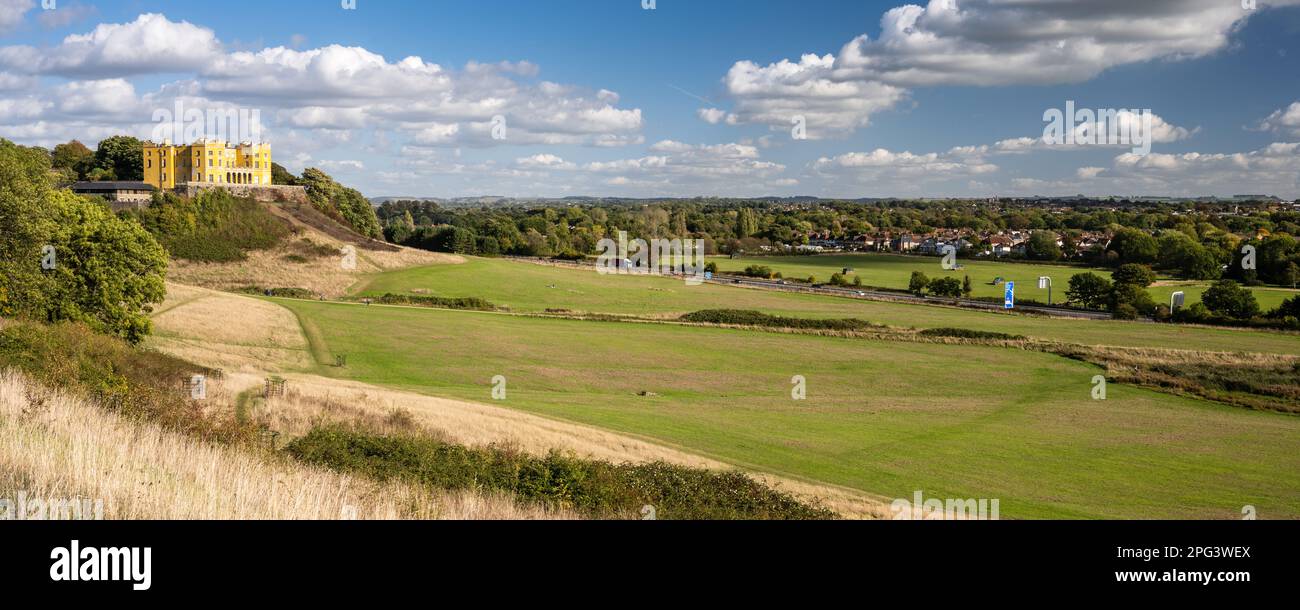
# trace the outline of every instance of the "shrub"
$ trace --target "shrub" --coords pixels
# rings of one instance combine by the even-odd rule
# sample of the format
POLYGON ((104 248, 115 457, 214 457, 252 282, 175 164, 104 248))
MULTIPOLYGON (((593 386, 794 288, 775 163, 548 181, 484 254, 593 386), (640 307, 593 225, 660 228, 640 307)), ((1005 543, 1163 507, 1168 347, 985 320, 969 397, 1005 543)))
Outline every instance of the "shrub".
POLYGON ((490 302, 477 297, 468 297, 452 298, 432 296, 400 295, 402 294, 387 293, 377 301, 382 304, 406 305, 450 309, 489 311, 496 311, 496 306, 490 302))
POLYGON ((1022 336, 990 331, 982 331, 957 328, 942 327, 922 330, 918 334, 922 336, 933 337, 946 337, 985 340, 1021 340, 1026 338, 1022 336))
MULTIPOLYGON (((221 188, 200 193, 191 200, 171 193, 156 195, 152 204, 145 208, 123 211, 122 216, 135 219, 163 245, 173 258, 204 262, 228 262, 244 260, 246 251, 272 248, 290 233, 285 223, 252 199, 235 197, 221 188)), ((308 249, 297 254, 306 255, 312 250, 308 249)))
POLYGON ((857 319, 811 319, 774 316, 751 310, 715 309, 698 311, 684 315, 680 319, 687 322, 713 324, 721 324, 823 330, 862 330, 871 328, 876 325, 857 319))
POLYGON ((365 475, 379 480, 402 479, 445 490, 468 489, 507 492, 527 501, 574 510, 596 518, 636 518, 643 505, 655 506, 657 519, 832 519, 834 512, 804 502, 768 487, 739 472, 718 472, 663 463, 621 464, 579 458, 554 451, 541 458, 500 446, 468 447, 425 437, 373 435, 336 427, 314 429, 285 448, 288 454, 304 462, 365 475))
POLYGON ((1138 310, 1132 305, 1128 303, 1121 303, 1114 308, 1112 314, 1114 319, 1123 320, 1136 320, 1139 315, 1138 310))
POLYGON ((771 279, 774 275, 774 274, 770 267, 755 264, 746 267, 742 274, 746 276, 765 279, 771 279))
POLYGON ((20 321, 0 328, 0 369, 16 368, 44 385, 69 391, 86 397, 124 416, 157 423, 167 428, 217 441, 246 441, 256 438, 256 428, 231 418, 208 418, 201 407, 192 401, 179 384, 195 374, 213 375, 212 371, 157 352, 137 350, 123 340, 94 332, 91 328, 79 323, 62 323, 50 325, 20 321))
POLYGON ((287 287, 275 288, 264 288, 256 286, 246 286, 238 289, 237 292, 256 295, 273 297, 314 300, 319 298, 318 294, 306 288, 287 287))
POLYGON ((931 293, 937 296, 957 298, 961 296, 963 287, 961 281, 954 277, 935 278, 927 284, 931 293))

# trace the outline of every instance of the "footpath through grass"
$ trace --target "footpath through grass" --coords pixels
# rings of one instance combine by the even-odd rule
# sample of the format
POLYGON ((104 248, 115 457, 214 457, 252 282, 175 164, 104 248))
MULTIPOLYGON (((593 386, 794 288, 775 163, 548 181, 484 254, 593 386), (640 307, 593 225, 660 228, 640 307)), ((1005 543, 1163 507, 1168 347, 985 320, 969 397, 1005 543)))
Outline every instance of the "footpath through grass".
POLYGON ((1300 418, 1245 410, 1111 384, 1106 401, 1091 399, 1093 366, 1047 354, 980 346, 904 343, 681 326, 535 318, 486 313, 277 300, 315 327, 316 352, 347 356, 347 367, 317 366, 315 373, 480 402, 492 402, 493 376, 505 376, 507 399, 496 404, 642 436, 742 466, 851 487, 890 497, 910 497, 916 489, 937 498, 999 498, 1004 517, 1239 518, 1242 505, 1252 504, 1266 517, 1300 518, 1300 418), (807 400, 792 399, 793 377, 806 380, 807 400))

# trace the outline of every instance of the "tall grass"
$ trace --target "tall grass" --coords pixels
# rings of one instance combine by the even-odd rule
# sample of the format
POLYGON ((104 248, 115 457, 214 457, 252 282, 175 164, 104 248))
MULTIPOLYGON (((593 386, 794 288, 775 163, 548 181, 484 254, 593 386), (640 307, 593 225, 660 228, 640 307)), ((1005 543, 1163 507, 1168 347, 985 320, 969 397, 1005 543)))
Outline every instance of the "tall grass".
POLYGON ((216 444, 151 423, 121 417, 81 397, 62 391, 50 390, 13 370, 0 371, 0 497, 12 501, 24 492, 27 497, 102 500, 106 519, 428 519, 499 519, 574 518, 573 513, 523 505, 503 495, 465 491, 431 493, 428 489, 396 481, 379 482, 310 466, 226 444, 216 444))

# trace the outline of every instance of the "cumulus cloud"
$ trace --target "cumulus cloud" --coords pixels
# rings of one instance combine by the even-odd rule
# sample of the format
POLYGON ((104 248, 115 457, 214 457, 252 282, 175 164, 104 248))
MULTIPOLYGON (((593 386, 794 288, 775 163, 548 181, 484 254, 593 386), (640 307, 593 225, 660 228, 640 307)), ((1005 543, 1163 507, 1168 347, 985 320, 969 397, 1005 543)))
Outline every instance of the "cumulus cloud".
MULTIPOLYGON (((739 121, 779 126, 788 125, 791 115, 807 115, 809 124, 830 132, 849 131, 868 125, 871 115, 898 105, 910 88, 940 86, 1046 85, 1085 82, 1111 67, 1156 60, 1202 57, 1227 47, 1230 35, 1254 12, 1242 10, 1239 3, 1216 0, 1165 0, 1081 2, 1011 2, 999 0, 931 0, 926 6, 908 5, 888 10, 881 19, 881 33, 876 39, 864 34, 844 45, 837 54, 806 54, 797 61, 782 60, 763 66, 748 60, 735 63, 724 79, 739 121)), ((1300 5, 1300 0, 1260 1, 1261 6, 1300 5)))
POLYGON ((731 124, 737 123, 737 117, 733 114, 727 112, 716 108, 702 108, 696 111, 700 119, 710 124, 718 124, 724 122, 731 124))
POLYGON ((25 14, 35 6, 35 0, 0 0, 0 35, 6 34, 14 30, 25 19, 25 14))
POLYGON ((1084 167, 1077 171, 1080 183, 1062 187, 1068 192, 1088 191, 1109 194, 1159 194, 1177 196, 1256 194, 1260 193, 1293 196, 1300 192, 1300 143, 1279 142, 1252 151, 1235 153, 1208 153, 1192 152, 1177 154, 1152 153, 1144 156, 1126 153, 1116 156, 1110 168, 1084 167))
MULTIPOLYGON (((422 146, 493 146, 507 144, 573 144, 606 147, 643 143, 641 109, 619 107, 619 94, 605 89, 592 90, 548 81, 535 82, 541 69, 531 62, 468 63, 461 69, 449 69, 414 56, 392 61, 365 48, 333 45, 307 50, 276 47, 253 51, 228 51, 211 29, 153 14, 143 14, 130 23, 98 25, 90 33, 70 35, 50 49, 20 45, 0 47, 0 92, 35 88, 40 76, 60 76, 74 80, 73 88, 108 87, 119 116, 137 111, 136 121, 149 121, 151 104, 170 107, 164 92, 137 97, 123 78, 147 74, 190 73, 185 94, 198 101, 262 109, 266 118, 291 129, 398 129, 412 133, 411 142, 422 146), (498 117, 508 128, 506 138, 496 138, 493 128, 498 117)), ((81 109, 93 116, 101 116, 109 109, 84 102, 80 105, 60 104, 61 110, 72 115, 81 109)), ((48 86, 42 93, 48 96, 62 93, 48 86)))
POLYGON ((11 71, 99 79, 151 73, 187 72, 198 70, 221 55, 222 48, 213 31, 184 21, 174 22, 159 14, 142 14, 133 22, 121 24, 101 24, 89 33, 70 35, 54 48, 42 49, 24 45, 0 47, 0 65, 11 71))
POLYGON ((1277 132, 1300 136, 1300 102, 1294 102, 1287 107, 1274 112, 1261 122, 1259 130, 1277 132))
POLYGON ((831 157, 821 157, 810 165, 813 170, 822 174, 865 176, 876 180, 886 176, 895 177, 939 177, 946 178, 985 174, 997 171, 999 166, 985 161, 980 151, 967 147, 959 147, 944 153, 915 154, 908 151, 896 152, 881 148, 868 152, 853 152, 831 157))

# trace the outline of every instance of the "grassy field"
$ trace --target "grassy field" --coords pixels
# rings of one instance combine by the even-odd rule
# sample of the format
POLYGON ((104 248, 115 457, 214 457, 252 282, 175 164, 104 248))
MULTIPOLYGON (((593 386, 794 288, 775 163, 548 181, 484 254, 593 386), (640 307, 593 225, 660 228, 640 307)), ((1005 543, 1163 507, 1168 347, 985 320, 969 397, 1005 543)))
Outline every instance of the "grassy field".
MULTIPOLYGON (((1004 287, 993 285, 993 280, 999 277, 1016 283, 1017 298, 1047 302, 1047 290, 1038 290, 1037 277, 1046 276, 1053 278, 1052 298, 1057 303, 1064 301, 1070 277, 1076 274, 1090 271, 1109 278, 1110 271, 1063 265, 1051 265, 966 259, 957 261, 965 268, 954 271, 943 270, 939 257, 904 256, 885 254, 833 254, 835 255, 748 257, 730 259, 726 257, 712 257, 722 272, 739 272, 754 264, 767 266, 789 278, 806 278, 813 275, 823 282, 844 268, 853 268, 865 285, 906 290, 913 271, 921 271, 931 278, 944 277, 971 278, 974 297, 1003 297, 1004 287)), ((1168 303, 1171 294, 1176 290, 1186 291, 1186 304, 1197 302, 1209 282, 1170 282, 1179 286, 1154 286, 1151 292, 1156 301, 1168 303)), ((1283 300, 1300 292, 1278 288, 1251 288, 1262 308, 1268 310, 1276 308, 1283 300)))
MULTIPOLYGON (((506 377, 508 397, 503 406, 638 435, 747 467, 846 486, 888 496, 908 497, 919 488, 929 497, 1000 498, 1003 517, 1180 517, 1239 518, 1242 505, 1254 504, 1264 517, 1300 517, 1300 418, 1242 410, 1111 384, 1108 401, 1091 400, 1093 366, 1049 355, 992 347, 899 343, 662 325, 531 318, 499 314, 277 300, 298 315, 319 359, 346 354, 348 367, 315 366, 317 374, 490 403, 493 375, 506 377), (807 378, 807 401, 791 399, 791 378, 797 374, 807 378)), ((528 287, 510 281, 484 297, 523 305, 503 296, 529 294, 528 287)), ((479 266, 476 284, 461 287, 488 291, 495 284, 483 274, 501 262, 479 266)), ((449 268, 475 270, 478 262, 449 268)))
POLYGON ((1059 319, 800 294, 714 285, 688 286, 682 281, 664 277, 600 275, 593 271, 553 267, 506 260, 469 257, 464 264, 417 267, 371 275, 354 289, 354 293, 370 296, 421 290, 443 297, 480 297, 523 313, 557 307, 579 311, 647 315, 678 315, 707 308, 743 308, 796 317, 855 317, 887 325, 924 328, 956 327, 1016 334, 1083 344, 1300 354, 1300 337, 1280 333, 1221 328, 1202 328, 1134 322, 1059 319))

